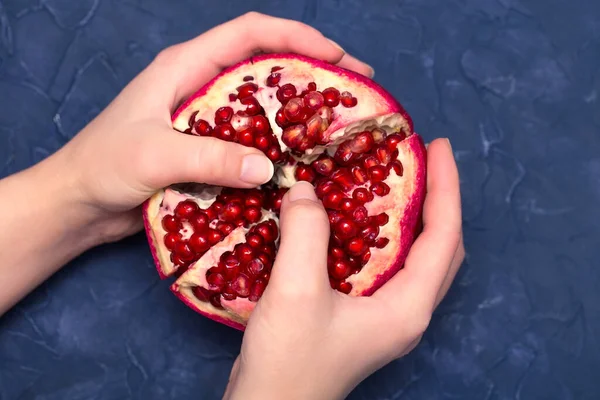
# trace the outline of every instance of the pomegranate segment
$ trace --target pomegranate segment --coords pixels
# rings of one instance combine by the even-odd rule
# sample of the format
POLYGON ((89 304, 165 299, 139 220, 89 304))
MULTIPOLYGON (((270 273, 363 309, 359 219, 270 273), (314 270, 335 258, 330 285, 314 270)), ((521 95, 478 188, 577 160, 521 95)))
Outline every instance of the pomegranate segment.
POLYGON ((196 184, 176 185, 159 192, 146 203, 144 213, 147 234, 161 278, 178 276, 171 288, 180 299, 203 315, 242 330, 268 284, 278 245, 278 219, 283 195, 294 182, 302 180, 312 183, 328 214, 331 225, 327 266, 331 288, 355 296, 370 295, 401 268, 415 236, 424 197, 425 179, 425 150, 421 138, 412 131, 412 122, 400 105, 376 83, 362 76, 322 62, 295 55, 279 54, 256 57, 229 68, 200 90, 178 109, 173 117, 173 128, 187 134, 214 137, 259 149, 273 161, 276 171, 272 181, 256 189, 219 188, 196 184))

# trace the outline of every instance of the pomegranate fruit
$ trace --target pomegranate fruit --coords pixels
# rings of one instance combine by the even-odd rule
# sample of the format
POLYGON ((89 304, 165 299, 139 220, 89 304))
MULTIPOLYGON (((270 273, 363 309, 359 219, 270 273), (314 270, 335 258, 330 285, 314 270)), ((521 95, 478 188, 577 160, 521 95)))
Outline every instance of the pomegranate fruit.
POLYGON ((261 149, 275 164, 275 173, 271 182, 254 189, 225 188, 192 183, 175 185, 161 190, 144 204, 145 227, 158 272, 162 278, 176 276, 171 289, 182 301, 201 314, 243 331, 252 311, 268 284, 279 241, 278 217, 283 195, 297 181, 302 180, 312 183, 328 214, 331 226, 327 265, 332 289, 353 296, 369 296, 401 268, 417 233, 425 194, 426 153, 422 139, 414 133, 411 119, 398 102, 380 86, 368 78, 325 62, 293 54, 270 54, 257 56, 226 69, 189 98, 172 116, 173 128, 185 134, 214 137, 261 149))

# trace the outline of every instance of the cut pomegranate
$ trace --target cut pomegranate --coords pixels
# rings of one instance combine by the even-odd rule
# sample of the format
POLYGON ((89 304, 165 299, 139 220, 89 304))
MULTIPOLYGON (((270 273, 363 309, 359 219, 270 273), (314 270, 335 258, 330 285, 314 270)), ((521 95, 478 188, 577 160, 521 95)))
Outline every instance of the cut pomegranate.
POLYGON ((170 288, 182 301, 201 314, 242 331, 252 311, 268 284, 279 242, 278 218, 282 199, 289 187, 300 180, 312 183, 328 214, 331 227, 327 268, 331 287, 350 296, 369 296, 401 268, 417 233, 425 192, 425 149, 421 138, 415 133, 409 116, 392 96, 372 80, 352 72, 324 62, 293 54, 271 54, 258 56, 226 69, 184 103, 172 117, 174 129, 187 134, 213 137, 260 149, 274 162, 276 172, 271 182, 255 189, 235 189, 196 184, 179 184, 163 189, 144 204, 144 221, 151 249, 161 278, 178 277, 170 288))

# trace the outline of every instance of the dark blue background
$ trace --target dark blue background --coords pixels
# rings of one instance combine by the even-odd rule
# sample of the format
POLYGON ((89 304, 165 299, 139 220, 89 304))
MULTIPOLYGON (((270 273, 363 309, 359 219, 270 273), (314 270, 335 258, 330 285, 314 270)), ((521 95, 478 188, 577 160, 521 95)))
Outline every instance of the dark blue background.
MULTIPOLYGON (((35 163, 60 147, 105 106, 163 47, 189 38, 246 11, 255 10, 309 22, 377 69, 376 79, 400 99, 414 118, 416 128, 427 139, 450 136, 460 168, 467 260, 446 300, 437 311, 427 335, 414 353, 376 373, 353 392, 350 399, 598 399, 600 395, 600 207, 600 2, 593 0, 328 0, 219 0, 0 0, 0 174, 7 175, 35 163)), ((167 283, 158 280, 143 235, 83 255, 0 320, 0 399, 219 399, 241 341, 241 334, 195 314, 170 294, 167 283)))

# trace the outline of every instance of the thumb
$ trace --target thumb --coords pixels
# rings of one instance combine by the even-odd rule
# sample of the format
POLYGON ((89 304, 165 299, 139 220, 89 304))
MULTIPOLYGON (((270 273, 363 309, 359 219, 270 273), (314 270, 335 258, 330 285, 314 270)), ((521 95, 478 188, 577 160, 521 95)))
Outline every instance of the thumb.
POLYGON ((283 198, 280 217, 280 229, 281 235, 280 246, 267 290, 271 287, 294 297, 299 294, 303 296, 319 294, 330 290, 327 269, 327 254, 330 230, 328 217, 325 210, 315 194, 313 186, 306 182, 297 182, 283 198))
POLYGON ((187 135, 176 132, 165 132, 161 131, 146 142, 146 158, 150 165, 144 165, 144 172, 149 178, 148 180, 153 189, 158 189, 172 184, 190 182, 211 184, 232 187, 246 188, 255 187, 269 181, 272 177, 274 169, 273 164, 262 152, 257 149, 211 137, 202 137, 187 135))

